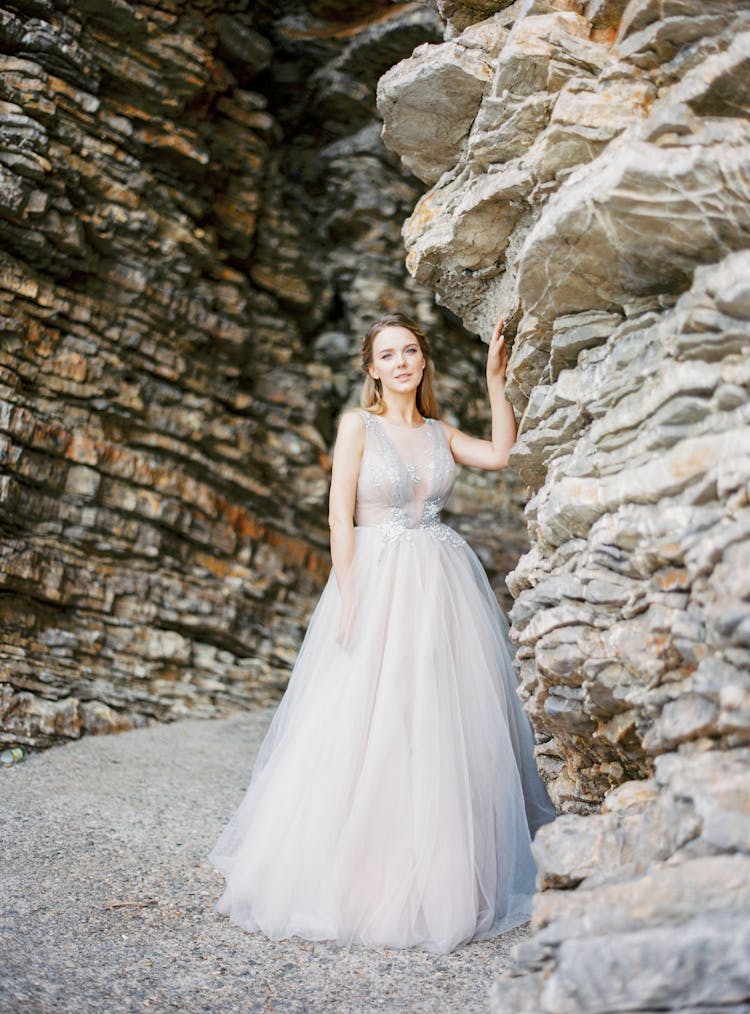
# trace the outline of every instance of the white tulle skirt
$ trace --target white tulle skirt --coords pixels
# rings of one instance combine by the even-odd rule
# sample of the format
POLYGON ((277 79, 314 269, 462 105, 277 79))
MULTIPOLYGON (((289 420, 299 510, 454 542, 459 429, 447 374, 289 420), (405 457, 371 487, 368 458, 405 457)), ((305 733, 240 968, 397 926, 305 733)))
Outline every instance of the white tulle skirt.
POLYGON ((208 857, 227 880, 215 909, 248 931, 261 931, 273 940, 292 936, 399 948, 415 945, 438 953, 500 933, 529 919, 536 871, 529 844, 536 829, 555 814, 535 765, 531 727, 517 695, 506 623, 477 555, 445 525, 386 542, 379 527, 355 527, 356 607, 345 644, 337 642, 343 605, 333 571, 315 609, 286 691, 259 750, 244 798, 208 857))

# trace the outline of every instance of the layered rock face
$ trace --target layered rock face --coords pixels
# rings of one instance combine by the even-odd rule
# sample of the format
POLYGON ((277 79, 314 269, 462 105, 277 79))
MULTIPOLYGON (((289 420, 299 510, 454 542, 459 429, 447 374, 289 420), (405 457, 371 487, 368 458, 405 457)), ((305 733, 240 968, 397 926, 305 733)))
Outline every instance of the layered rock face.
POLYGON ((536 846, 543 889, 534 913, 536 937, 519 955, 518 976, 499 983, 494 1001, 498 1011, 745 1010, 750 999, 747 784, 750 734, 750 200, 750 4, 646 0, 521 0, 512 4, 442 4, 449 25, 443 44, 422 46, 380 80, 379 97, 386 142, 429 187, 404 226, 408 268, 472 329, 484 330, 501 310, 513 339, 507 396, 523 416, 511 464, 531 488, 527 517, 531 547, 509 578, 522 694, 540 737, 539 762, 562 816, 539 833, 536 846))
MULTIPOLYGON (((356 354, 363 326, 379 313, 398 308, 414 314, 426 328, 451 334, 450 354, 439 355, 442 399, 479 431, 488 419, 482 389, 483 346, 436 310, 431 292, 412 282, 402 265, 400 224, 419 194, 414 180, 383 147, 374 104, 377 77, 421 42, 442 37, 436 12, 419 4, 272 4, 29 0, 0 9, 0 276, 1 595, 0 742, 42 746, 91 731, 117 730, 149 720, 208 715, 278 697, 328 567, 326 501, 334 422, 359 385, 356 354)), ((510 552, 491 537, 480 546, 499 575, 524 543, 513 512, 523 488, 519 481, 507 495, 510 552)))

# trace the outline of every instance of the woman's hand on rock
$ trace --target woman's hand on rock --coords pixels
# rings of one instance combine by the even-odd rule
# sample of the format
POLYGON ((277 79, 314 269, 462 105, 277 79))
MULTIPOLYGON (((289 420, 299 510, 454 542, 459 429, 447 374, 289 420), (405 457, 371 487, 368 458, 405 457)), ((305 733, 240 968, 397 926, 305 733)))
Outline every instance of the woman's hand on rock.
POLYGON ((487 381, 500 381, 504 384, 508 360, 508 353, 504 337, 504 320, 501 316, 497 323, 489 343, 487 362, 487 381))

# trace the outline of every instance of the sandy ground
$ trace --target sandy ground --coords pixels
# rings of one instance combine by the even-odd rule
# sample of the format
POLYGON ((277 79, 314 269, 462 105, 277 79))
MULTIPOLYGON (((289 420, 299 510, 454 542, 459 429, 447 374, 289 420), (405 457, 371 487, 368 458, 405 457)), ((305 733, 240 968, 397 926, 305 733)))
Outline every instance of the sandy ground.
POLYGON ((243 794, 254 755, 273 712, 268 709, 230 718, 158 725, 113 736, 91 737, 35 755, 0 774, 0 1011, 15 1014, 158 1011, 219 1012, 411 1012, 486 1012, 488 991, 497 974, 508 964, 510 949, 528 935, 524 926, 494 940, 471 944, 445 956, 414 949, 347 947, 292 938, 278 943, 240 929, 213 910, 224 880, 205 857, 243 794))

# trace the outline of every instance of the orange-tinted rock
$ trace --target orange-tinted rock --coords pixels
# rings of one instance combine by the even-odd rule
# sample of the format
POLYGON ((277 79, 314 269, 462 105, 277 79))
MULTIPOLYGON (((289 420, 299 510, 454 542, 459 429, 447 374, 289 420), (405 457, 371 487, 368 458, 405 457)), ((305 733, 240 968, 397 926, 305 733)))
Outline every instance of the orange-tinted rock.
MULTIPOLYGON (((359 390, 356 350, 364 325, 385 310, 403 307, 432 331, 444 365, 443 402, 477 431, 487 430, 482 348, 442 318, 427 294, 405 279, 400 224, 418 191, 380 142, 373 96, 378 75, 421 42, 438 40, 442 28, 433 12, 416 3, 317 14, 300 4, 297 31, 268 4, 235 15, 219 4, 165 0, 155 7, 87 2, 83 4, 21 4, 24 45, 9 32, 0 62, 0 102, 5 103, 0 155, 0 438, 6 474, 0 482, 1 742, 38 746, 182 715, 211 715, 276 699, 283 688, 312 607, 329 570, 327 492, 335 417, 359 390)), ((499 531, 476 528, 475 545, 484 545, 496 577, 517 558, 521 511, 516 503, 499 531)))

